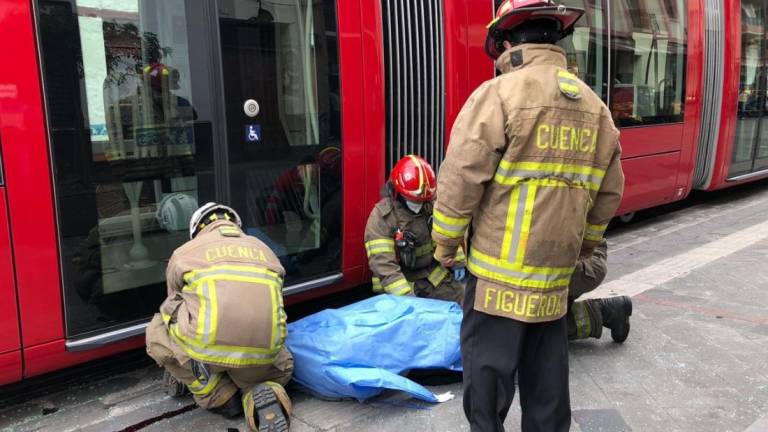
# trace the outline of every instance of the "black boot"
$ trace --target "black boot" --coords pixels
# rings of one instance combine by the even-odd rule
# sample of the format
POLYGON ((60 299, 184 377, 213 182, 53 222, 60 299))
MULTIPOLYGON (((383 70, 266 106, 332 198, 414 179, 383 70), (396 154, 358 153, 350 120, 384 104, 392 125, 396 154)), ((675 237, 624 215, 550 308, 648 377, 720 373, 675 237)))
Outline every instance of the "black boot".
POLYGON ((234 395, 224 404, 218 407, 209 409, 212 412, 223 416, 228 419, 232 419, 241 416, 243 413, 243 407, 241 401, 240 394, 239 392, 234 395))
POLYGON ((187 387, 170 374, 167 370, 164 370, 162 382, 166 393, 167 394, 172 397, 177 398, 185 396, 188 392, 187 387))
POLYGON ((627 339, 630 329, 630 323, 629 318, 632 313, 632 303, 630 297, 626 296, 620 296, 600 299, 602 319, 603 325, 611 330, 611 335, 613 340, 618 343, 622 343, 627 339))

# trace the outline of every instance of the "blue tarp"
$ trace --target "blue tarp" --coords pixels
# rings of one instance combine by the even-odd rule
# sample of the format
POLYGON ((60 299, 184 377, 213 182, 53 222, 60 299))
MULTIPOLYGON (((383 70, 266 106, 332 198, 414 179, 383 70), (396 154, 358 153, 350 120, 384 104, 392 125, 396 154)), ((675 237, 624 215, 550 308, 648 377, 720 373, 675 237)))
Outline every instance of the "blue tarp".
POLYGON ((459 335, 462 312, 458 303, 404 296, 380 295, 342 308, 325 310, 290 324, 287 345, 294 357, 294 380, 319 396, 332 399, 343 398, 354 398, 361 401, 375 396, 385 389, 400 390, 424 401, 438 402, 437 397, 424 387, 400 375, 412 369, 434 369, 461 370, 459 335))

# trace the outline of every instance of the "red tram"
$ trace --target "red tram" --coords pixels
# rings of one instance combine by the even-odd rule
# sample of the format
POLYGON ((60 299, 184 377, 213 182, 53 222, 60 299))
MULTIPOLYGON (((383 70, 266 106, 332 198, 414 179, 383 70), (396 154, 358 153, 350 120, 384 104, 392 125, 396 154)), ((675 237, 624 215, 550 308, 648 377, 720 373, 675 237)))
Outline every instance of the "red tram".
MULTIPOLYGON (((242 213, 245 230, 271 244, 289 271, 285 291, 288 302, 298 302, 365 283, 368 275, 362 239, 365 222, 390 165, 405 153, 419 153, 438 167, 453 120, 474 87, 495 74, 483 51, 486 25, 493 15, 494 1, 471 0, 346 0, 0 0, 0 39, 7 54, 0 70, 0 365, 0 385, 142 345, 144 324, 165 295, 164 268, 171 251, 185 240, 189 208, 212 199, 230 203, 242 213)), ((768 122, 768 68, 766 64, 766 3, 761 0, 562 0, 587 11, 572 36, 562 42, 572 70, 604 98, 622 132, 627 188, 620 214, 682 199, 693 189, 715 190, 768 176, 768 122)))

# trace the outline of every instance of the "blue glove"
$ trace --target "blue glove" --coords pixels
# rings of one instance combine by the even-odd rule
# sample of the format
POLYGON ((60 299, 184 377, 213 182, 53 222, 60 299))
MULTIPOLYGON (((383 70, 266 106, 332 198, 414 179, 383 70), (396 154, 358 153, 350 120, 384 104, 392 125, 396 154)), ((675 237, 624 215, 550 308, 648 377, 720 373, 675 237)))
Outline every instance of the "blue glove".
POLYGON ((457 267, 453 269, 453 276, 454 280, 459 281, 463 280, 465 278, 466 272, 465 268, 463 267, 457 267))

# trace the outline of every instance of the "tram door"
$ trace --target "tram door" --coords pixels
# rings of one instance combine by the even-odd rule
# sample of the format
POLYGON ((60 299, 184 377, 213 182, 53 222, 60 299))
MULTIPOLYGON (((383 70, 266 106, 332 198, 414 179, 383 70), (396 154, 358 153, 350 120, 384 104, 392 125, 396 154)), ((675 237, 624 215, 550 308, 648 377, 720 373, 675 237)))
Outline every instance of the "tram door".
POLYGON ((305 288, 341 271, 341 138, 336 18, 334 0, 128 0, 116 2, 89 0, 38 0, 38 26, 54 172, 66 330, 69 349, 87 349, 77 341, 93 342, 95 336, 133 331, 152 315, 166 296, 165 268, 172 251, 188 239, 188 222, 196 206, 214 200, 232 205, 242 216, 245 231, 269 244, 287 269, 286 286, 299 285, 305 288))
POLYGON ((741 66, 737 116, 737 123, 729 177, 736 177, 768 169, 768 68, 766 57, 766 30, 768 14, 768 6, 763 0, 742 0, 741 5, 741 66))
POLYGON ((13 274, 13 263, 8 221, 6 193, 1 158, 0 159, 0 298, 4 299, 0 303, 0 326, 4 331, 0 333, 0 358, 2 358, 0 372, 0 382, 6 382, 15 380, 21 377, 20 343, 18 322, 16 289, 13 274), (15 356, 16 360, 10 358, 15 356))

